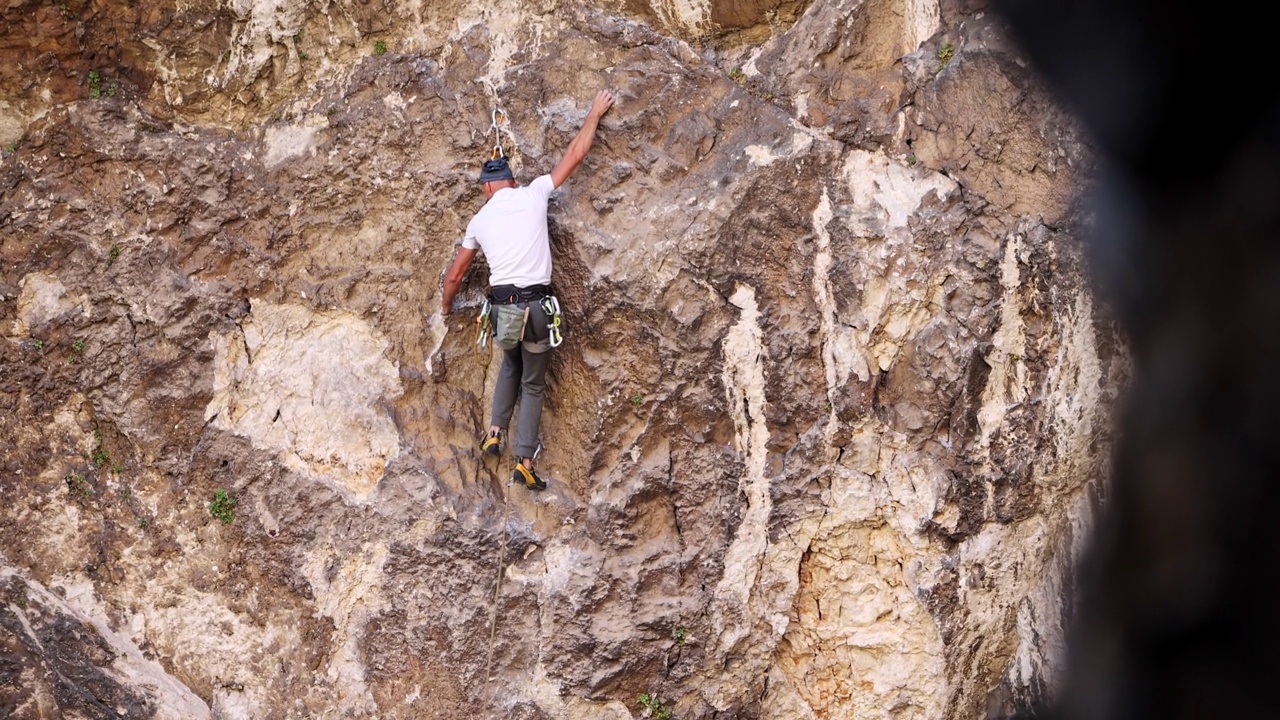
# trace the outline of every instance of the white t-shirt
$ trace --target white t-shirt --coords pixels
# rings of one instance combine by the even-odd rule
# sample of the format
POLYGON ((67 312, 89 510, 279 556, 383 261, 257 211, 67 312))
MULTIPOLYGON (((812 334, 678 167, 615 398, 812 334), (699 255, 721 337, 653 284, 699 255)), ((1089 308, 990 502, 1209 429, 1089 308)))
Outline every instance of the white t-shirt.
POLYGON ((490 286, 513 285, 520 287, 536 285, 549 285, 551 281, 552 261, 547 224, 547 205, 555 184, 550 175, 541 175, 528 186, 501 189, 494 194, 468 224, 462 245, 466 248, 484 252, 490 269, 490 286))

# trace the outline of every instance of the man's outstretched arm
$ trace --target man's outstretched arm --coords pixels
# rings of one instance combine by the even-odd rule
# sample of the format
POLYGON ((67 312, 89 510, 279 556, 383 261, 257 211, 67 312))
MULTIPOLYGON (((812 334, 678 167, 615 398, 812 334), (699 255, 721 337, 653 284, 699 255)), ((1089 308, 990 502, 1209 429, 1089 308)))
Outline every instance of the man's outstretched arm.
POLYGON ((460 248, 445 276, 443 283, 443 290, 441 314, 446 316, 450 314, 453 300, 461 288, 464 279, 477 251, 473 249, 464 248, 460 248))
POLYGON ((593 143, 599 120, 614 102, 614 96, 607 90, 600 90, 595 97, 581 129, 569 144, 564 156, 552 171, 551 176, 555 187, 560 187, 586 156, 593 143))

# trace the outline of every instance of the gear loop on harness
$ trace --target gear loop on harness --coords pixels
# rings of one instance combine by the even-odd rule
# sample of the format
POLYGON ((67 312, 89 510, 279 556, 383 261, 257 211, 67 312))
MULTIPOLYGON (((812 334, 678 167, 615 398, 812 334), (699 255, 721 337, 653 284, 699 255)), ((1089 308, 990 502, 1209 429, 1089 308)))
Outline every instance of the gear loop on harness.
POLYGON ((553 295, 547 295, 540 300, 541 306, 548 319, 549 343, 552 348, 558 347, 563 341, 563 336, 561 328, 562 323, 559 303, 557 298, 553 295))

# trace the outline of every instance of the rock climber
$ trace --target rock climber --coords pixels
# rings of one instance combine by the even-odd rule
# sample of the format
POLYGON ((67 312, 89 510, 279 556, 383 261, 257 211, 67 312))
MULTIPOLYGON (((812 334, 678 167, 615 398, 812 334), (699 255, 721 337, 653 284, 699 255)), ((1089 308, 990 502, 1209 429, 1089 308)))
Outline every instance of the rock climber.
POLYGON ((534 460, 540 449, 539 428, 545 393, 545 375, 551 347, 559 343, 559 309, 551 286, 552 260, 547 222, 547 207, 551 192, 562 185, 583 160, 592 146, 600 119, 615 101, 608 89, 597 92, 581 128, 569 144, 565 154, 550 173, 537 177, 527 186, 518 186, 505 156, 484 162, 479 176, 487 202, 468 224, 462 243, 444 278, 441 314, 447 316, 477 251, 484 252, 490 269, 489 317, 495 342, 505 352, 491 407, 491 426, 481 439, 481 451, 498 457, 518 398, 519 410, 513 451, 517 461, 511 479, 533 490, 545 490, 546 482, 534 471, 534 460))

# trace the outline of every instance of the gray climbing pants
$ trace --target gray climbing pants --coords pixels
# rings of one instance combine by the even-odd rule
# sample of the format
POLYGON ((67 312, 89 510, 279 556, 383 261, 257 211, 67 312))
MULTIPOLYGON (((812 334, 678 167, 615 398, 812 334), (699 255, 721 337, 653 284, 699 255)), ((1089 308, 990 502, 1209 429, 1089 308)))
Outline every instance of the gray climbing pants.
POLYGON ((509 425, 518 400, 519 408, 516 431, 511 447, 517 458, 534 458, 539 446, 539 429, 546 388, 545 375, 550 357, 550 346, 548 340, 548 318, 537 302, 518 304, 531 307, 525 335, 526 340, 516 347, 505 351, 492 402, 492 424, 505 430, 509 425))

